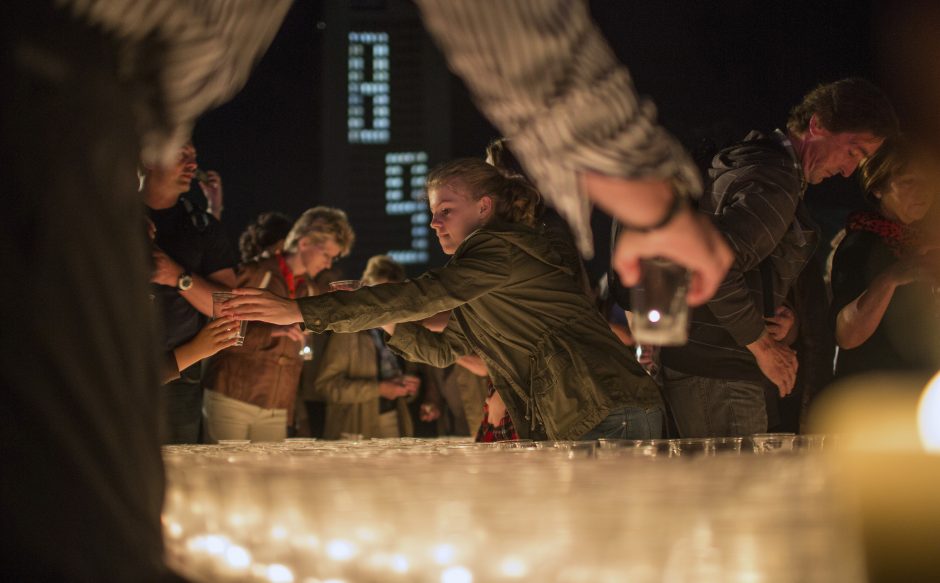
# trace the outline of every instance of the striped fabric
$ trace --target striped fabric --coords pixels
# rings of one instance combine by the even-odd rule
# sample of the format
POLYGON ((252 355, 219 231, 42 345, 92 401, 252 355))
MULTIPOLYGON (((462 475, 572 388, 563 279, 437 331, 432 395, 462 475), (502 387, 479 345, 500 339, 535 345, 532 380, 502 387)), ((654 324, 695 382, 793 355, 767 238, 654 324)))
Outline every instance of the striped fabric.
MULTIPOLYGON (((588 170, 621 177, 671 179, 682 194, 698 195, 701 189, 698 171, 678 142, 656 122, 655 105, 637 96, 628 71, 617 60, 589 16, 586 2, 567 0, 418 0, 426 25, 441 46, 453 70, 465 79, 483 113, 513 142, 513 148, 548 200, 573 227, 579 249, 588 257, 593 253, 589 201, 579 193, 578 172, 588 170)), ((147 124, 142 155, 145 161, 169 160, 188 137, 197 116, 232 97, 244 84, 254 64, 270 44, 290 5, 290 0, 56 0, 57 4, 85 21, 100 26, 132 46, 154 37, 164 41, 165 61, 159 69, 166 119, 147 124)))
POLYGON ((760 263, 770 261, 773 277, 774 307, 782 305, 790 288, 815 248, 815 226, 802 204, 805 183, 801 164, 786 135, 778 130, 768 138, 754 131, 737 147, 734 162, 724 167, 725 156, 719 152, 709 173, 713 180, 706 196, 701 199, 700 209, 715 214, 716 225, 734 251, 735 261, 713 298, 706 304, 718 323, 730 333, 739 347, 743 347, 757 339, 765 329, 762 284, 758 283, 760 263), (781 151, 775 154, 759 144, 775 141, 781 151), (754 144, 752 153, 745 153, 749 143, 754 144))
POLYGON ((697 169, 677 141, 656 122, 656 109, 651 102, 638 98, 627 69, 621 65, 590 18, 585 1, 568 0, 417 0, 427 26, 444 52, 452 69, 462 77, 475 96, 478 107, 513 142, 513 149, 548 200, 573 227, 579 249, 588 257, 593 253, 589 201, 579 193, 578 173, 584 169, 627 178, 659 178, 672 180, 679 192, 698 196, 701 188, 697 169))
POLYGON ((146 163, 172 160, 184 142, 189 139, 196 118, 209 109, 226 101, 236 94, 246 82, 252 68, 272 41, 290 6, 292 0, 55 0, 58 7, 69 11, 77 18, 99 27, 127 44, 126 57, 133 57, 135 45, 155 41, 163 43, 162 61, 158 69, 164 120, 143 120, 142 160, 146 163))
POLYGON ((705 305, 692 310, 689 343, 684 346, 663 348, 662 365, 672 370, 703 377, 761 381, 764 377, 746 345, 758 339, 765 329, 764 315, 786 302, 788 294, 815 250, 818 240, 818 230, 802 200, 806 184, 799 159, 784 133, 777 131, 767 136, 753 131, 741 142, 723 150, 716 155, 709 171, 709 185, 700 201, 700 210, 714 215, 716 225, 734 251, 735 260, 713 298, 705 305), (771 306, 765 306, 764 279, 760 268, 763 263, 769 275, 771 306))

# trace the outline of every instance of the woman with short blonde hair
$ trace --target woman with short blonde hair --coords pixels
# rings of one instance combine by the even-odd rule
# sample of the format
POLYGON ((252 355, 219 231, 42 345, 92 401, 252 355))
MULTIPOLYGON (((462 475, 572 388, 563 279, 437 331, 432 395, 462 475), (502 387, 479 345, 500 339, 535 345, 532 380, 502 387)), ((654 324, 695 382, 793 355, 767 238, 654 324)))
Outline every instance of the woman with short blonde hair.
POLYGON ((301 239, 308 238, 313 244, 319 244, 331 237, 341 251, 339 256, 343 257, 349 254, 355 240, 355 235, 345 212, 337 208, 318 206, 305 211, 292 227, 285 240, 284 247, 285 252, 296 252, 301 239))
MULTIPOLYGON (((204 410, 206 438, 211 442, 228 439, 249 439, 253 441, 278 441, 286 437, 286 428, 290 422, 304 361, 299 352, 305 337, 297 326, 274 326, 258 322, 248 325, 243 345, 230 348, 210 359, 204 379, 204 410)), ((318 274, 331 267, 336 259, 349 253, 355 237, 344 211, 319 205, 304 212, 289 231, 283 249, 244 264, 239 268, 238 285, 263 288, 293 299, 317 294, 317 289, 313 282, 318 274)))

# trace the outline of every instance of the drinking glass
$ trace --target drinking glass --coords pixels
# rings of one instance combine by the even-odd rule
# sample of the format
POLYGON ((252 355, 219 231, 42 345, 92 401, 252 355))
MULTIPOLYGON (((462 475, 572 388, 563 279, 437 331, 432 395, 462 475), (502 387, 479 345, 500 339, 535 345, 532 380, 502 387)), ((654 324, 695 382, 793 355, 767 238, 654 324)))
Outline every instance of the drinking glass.
POLYGON ((305 331, 303 335, 303 342, 299 351, 299 356, 305 361, 311 361, 314 355, 313 344, 313 332, 309 331, 305 331))
POLYGON ((806 434, 796 436, 794 444, 796 450, 805 451, 816 451, 824 449, 824 445, 826 441, 826 436, 821 434, 806 434))
POLYGON ((353 291, 357 290, 361 288, 362 284, 361 280, 341 280, 330 283, 330 291, 353 291))
POLYGON ((672 445, 672 455, 677 456, 687 457, 704 455, 707 456, 713 456, 716 452, 714 440, 710 438, 687 438, 685 439, 676 439, 670 440, 672 445))
MULTIPOLYGON (((235 294, 228 292, 212 292, 212 300, 213 304, 212 311, 213 318, 223 317, 220 312, 223 303, 235 297, 235 294)), ((236 341, 235 346, 242 346, 246 335, 248 322, 243 320, 239 322, 239 328, 236 334, 236 341)))
POLYGON ((760 434, 752 434, 751 440, 755 454, 773 454, 793 451, 796 437, 795 433, 764 433, 760 434))
POLYGON ((716 455, 740 455, 742 452, 743 437, 721 437, 719 438, 713 438, 714 447, 716 455))
POLYGON ((641 274, 639 284, 630 291, 631 310, 633 317, 631 324, 631 331, 637 344, 646 344, 660 346, 683 345, 688 341, 689 309, 686 297, 688 291, 689 275, 686 269, 665 259, 654 258, 640 260, 641 274))

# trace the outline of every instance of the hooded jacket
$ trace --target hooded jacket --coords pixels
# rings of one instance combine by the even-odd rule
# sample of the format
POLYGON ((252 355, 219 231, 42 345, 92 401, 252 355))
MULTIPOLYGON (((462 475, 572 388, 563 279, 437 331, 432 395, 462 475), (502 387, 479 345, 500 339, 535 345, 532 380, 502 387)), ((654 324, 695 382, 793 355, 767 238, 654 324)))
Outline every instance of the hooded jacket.
POLYGON ((665 348, 662 353, 663 366, 688 374, 713 378, 760 381, 765 378, 746 346, 759 338, 765 329, 764 318, 785 302, 788 292, 815 251, 819 238, 818 229, 802 201, 805 187, 801 163, 785 134, 779 131, 767 136, 755 131, 750 133, 743 141, 719 152, 714 158, 708 173, 708 188, 700 201, 699 210, 713 215, 716 226, 731 246, 735 256, 734 262, 711 301, 693 311, 688 345, 680 347, 665 348))
POLYGON ((415 321, 449 309, 454 311, 450 323, 440 335, 415 324, 399 324, 388 345, 406 359, 445 368, 462 355, 475 354, 483 359, 516 427, 523 438, 577 439, 601 422, 614 409, 626 406, 650 408, 663 406, 658 388, 615 335, 584 293, 574 272, 551 239, 524 225, 492 222, 468 235, 445 267, 428 272, 417 279, 298 300, 306 327, 316 331, 353 332, 395 322, 415 321))

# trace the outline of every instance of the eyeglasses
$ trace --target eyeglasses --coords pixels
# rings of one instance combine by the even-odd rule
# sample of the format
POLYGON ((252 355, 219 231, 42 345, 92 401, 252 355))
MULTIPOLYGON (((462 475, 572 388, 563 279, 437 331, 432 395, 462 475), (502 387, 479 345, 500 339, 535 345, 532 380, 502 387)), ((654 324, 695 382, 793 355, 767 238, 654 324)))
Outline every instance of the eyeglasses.
POLYGON ((329 254, 325 248, 325 246, 321 244, 315 245, 315 246, 323 255, 330 263, 332 265, 336 263, 340 258, 340 254, 334 255, 329 254))

